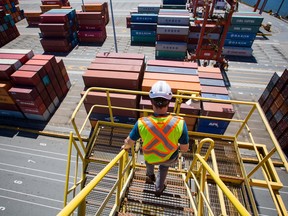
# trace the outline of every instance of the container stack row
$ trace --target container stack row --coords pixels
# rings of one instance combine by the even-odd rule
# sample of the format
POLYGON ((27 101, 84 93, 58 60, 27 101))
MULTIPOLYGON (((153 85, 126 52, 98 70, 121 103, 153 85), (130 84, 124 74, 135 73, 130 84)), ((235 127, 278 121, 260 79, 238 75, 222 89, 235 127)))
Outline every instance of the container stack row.
MULTIPOLYGON (((156 82, 160 80, 165 80, 171 87, 173 94, 177 94, 177 90, 180 89, 185 91, 194 92, 201 93, 201 88, 197 70, 197 64, 190 62, 183 62, 164 60, 148 60, 147 62, 143 80, 142 85, 142 91, 150 91, 152 85, 156 82)), ((185 102, 181 104, 179 112, 186 114, 195 115, 199 115, 200 111, 200 103, 198 102, 187 105, 185 102)), ((143 95, 140 102, 140 109, 152 109, 150 100, 148 96, 144 97, 143 95)), ((193 130, 196 124, 197 118, 185 116, 185 120, 189 130, 193 130)), ((169 112, 177 112, 173 110, 176 100, 170 102, 169 107, 169 112)))
POLYGON ((103 17, 104 17, 104 22, 106 26, 109 22, 109 14, 108 3, 104 1, 103 2, 99 1, 96 3, 88 3, 81 6, 83 12, 100 12, 103 17))
MULTIPOLYGON (((205 67, 198 67, 198 72, 201 86, 202 90, 201 96, 205 98, 217 99, 226 100, 230 100, 227 89, 226 89, 221 72, 219 68, 205 67)), ((215 102, 203 101, 200 114, 203 116, 215 117, 231 119, 233 118, 235 112, 232 105, 228 103, 221 103, 215 102)), ((211 119, 199 118, 197 124, 195 131, 200 132, 210 133, 217 134, 224 134, 229 124, 229 121, 211 119)))
MULTIPOLYGON (((142 81, 145 63, 145 56, 141 54, 109 53, 99 53, 87 68, 87 71, 82 75, 85 87, 82 96, 88 87, 99 87, 123 89, 134 90, 140 90, 142 81)), ((110 96, 112 106, 123 106, 123 102, 128 107, 132 109, 138 108, 139 100, 139 96, 124 94, 112 93, 110 96)), ((138 116, 138 112, 131 110, 125 110, 117 109, 113 111, 114 121, 122 123, 134 124, 136 121, 138 116)), ((90 92, 87 99, 84 104, 86 111, 88 112, 97 100, 101 105, 108 105, 106 92, 90 92)), ((94 108, 89 120, 93 127, 98 120, 110 121, 109 109, 104 107, 98 108, 94 108)))
POLYGON ((9 14, 5 14, 4 10, 1 10, 0 8, 0 47, 1 47, 18 37, 20 35, 16 25, 15 24, 11 15, 9 14))
POLYGON ((105 17, 104 17, 102 12, 84 12, 80 11, 82 12, 76 12, 77 17, 78 29, 79 29, 78 34, 79 42, 96 43, 102 43, 106 40, 107 36, 106 29, 105 17))
POLYGON ((280 145, 285 152, 288 153, 288 141, 287 143, 288 137, 288 71, 287 69, 280 75, 275 72, 263 93, 259 99, 259 103, 262 108, 271 127, 280 145))
POLYGON ((155 47, 156 49, 155 59, 170 60, 178 60, 182 61, 186 59, 187 53, 187 45, 189 30, 189 22, 190 18, 188 10, 176 9, 160 9, 158 17, 157 26, 157 39, 155 47))
POLYGON ((27 21, 29 27, 38 27, 39 23, 41 23, 41 20, 40 15, 52 9, 71 9, 70 4, 68 0, 43 0, 41 1, 42 5, 40 5, 40 11, 25 11, 24 14, 27 21))
POLYGON ((39 26, 41 33, 41 38, 40 42, 45 52, 68 52, 72 50, 78 43, 77 26, 77 22, 76 13, 75 9, 53 9, 41 15, 40 14, 41 22, 39 26))
POLYGON ((40 5, 40 10, 41 8, 42 13, 44 13, 52 9, 57 9, 70 8, 70 2, 67 0, 41 0, 42 5, 40 5))
POLYGON ((136 11, 131 13, 131 15, 129 21, 130 30, 131 36, 131 44, 134 45, 140 44, 141 45, 155 45, 156 38, 156 34, 158 15, 160 9, 160 5, 158 4, 149 5, 143 4, 139 4, 136 11))
POLYGON ((55 56, 51 55, 34 55, 33 51, 29 50, 14 50, 0 49, 1 60, 0 63, 0 99, 0 115, 4 117, 21 118, 25 118, 34 120, 47 121, 55 111, 68 92, 71 85, 65 66, 62 60, 56 60, 55 56))
POLYGON ((252 12, 238 12, 233 14, 230 27, 228 32, 226 38, 223 51, 223 55, 238 56, 243 56, 247 57, 252 56, 253 51, 252 46, 264 18, 259 14, 252 12))
POLYGON ((24 19, 24 11, 20 9, 19 5, 19 1, 17 0, 0 0, 0 11, 3 10, 4 12, 4 14, 10 14, 12 18, 12 20, 16 23, 24 19))
MULTIPOLYGON (((123 89, 133 90, 150 91, 152 85, 159 80, 164 80, 168 82, 172 89, 173 94, 179 94, 190 95, 194 93, 198 93, 209 100, 211 98, 229 100, 228 92, 226 88, 223 84, 223 79, 219 68, 199 67, 196 63, 165 60, 148 60, 146 63, 144 56, 137 54, 99 53, 83 75, 83 79, 85 88, 81 95, 83 96, 87 88, 92 87, 99 87, 123 89)), ((186 114, 185 120, 189 129, 195 131, 218 134, 224 134, 229 124, 229 121, 200 118, 194 117, 197 116, 204 116, 217 117, 231 119, 234 115, 234 111, 233 107, 229 102, 225 103, 217 103, 206 101, 203 102, 186 100, 181 102, 180 110, 173 110, 175 105, 178 101, 172 100, 169 105, 169 112, 178 112, 186 114), (186 115, 195 115, 195 116, 188 116, 186 115)), ((120 109, 113 111, 114 121, 123 123, 134 124, 138 117, 140 117, 138 112, 131 110, 138 108, 142 110, 148 109, 152 109, 151 103, 148 96, 136 96, 124 94, 116 94, 112 93, 111 98, 112 106, 123 106, 124 100, 126 105, 131 108, 129 111, 120 109)), ((106 93, 91 92, 84 103, 87 113, 97 100, 101 105, 108 105, 106 93)), ((98 120, 110 121, 109 110, 105 107, 94 107, 90 121, 93 127, 98 120)))

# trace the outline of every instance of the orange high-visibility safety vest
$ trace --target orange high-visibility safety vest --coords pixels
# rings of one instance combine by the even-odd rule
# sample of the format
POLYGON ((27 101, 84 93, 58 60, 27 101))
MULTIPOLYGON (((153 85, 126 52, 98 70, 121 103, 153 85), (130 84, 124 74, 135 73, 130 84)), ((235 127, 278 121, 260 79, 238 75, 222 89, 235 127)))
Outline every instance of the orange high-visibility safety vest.
POLYGON ((138 127, 139 133, 143 141, 142 149, 144 154, 144 159, 149 163, 154 164, 163 162, 167 161, 178 148, 178 141, 182 134, 184 121, 182 117, 169 115, 164 117, 154 117, 156 116, 143 117, 138 120, 138 127))

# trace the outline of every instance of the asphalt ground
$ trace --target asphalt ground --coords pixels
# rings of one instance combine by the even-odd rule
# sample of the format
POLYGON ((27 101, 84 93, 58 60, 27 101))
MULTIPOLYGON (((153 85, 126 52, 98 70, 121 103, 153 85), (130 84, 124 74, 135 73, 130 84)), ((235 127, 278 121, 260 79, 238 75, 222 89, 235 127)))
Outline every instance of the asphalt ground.
MULTIPOLYGON (((0 215, 7 216, 28 215, 32 216, 45 215, 55 215, 62 209, 66 165, 68 140, 52 137, 39 135, 0 128, 0 215)), ((232 99, 248 101, 257 101, 266 87, 274 72, 283 72, 288 62, 288 42, 287 38, 288 28, 287 23, 269 15, 263 13, 264 23, 272 22, 272 32, 268 33, 261 28, 262 33, 273 34, 269 37, 257 36, 253 46, 254 51, 252 58, 234 57, 229 57, 229 69, 227 73, 230 82, 229 93, 232 99)), ((68 135, 72 128, 70 120, 72 113, 80 99, 80 93, 84 87, 82 75, 86 68, 99 52, 115 52, 111 14, 110 8, 110 22, 106 27, 108 37, 102 46, 77 45, 69 54, 56 54, 57 58, 63 59, 72 84, 71 88, 61 105, 48 123, 13 121, 6 119, 1 119, 0 124, 5 124, 64 134, 68 135)), ((149 59, 155 59, 155 47, 131 46, 130 41, 130 30, 126 28, 126 17, 131 9, 135 8, 143 1, 135 0, 113 0, 113 4, 118 52, 142 53, 149 59)), ((44 54, 43 50, 39 40, 39 29, 27 27, 26 19, 16 24, 21 35, 3 47, 14 49, 32 49, 35 54, 44 54)), ((269 193, 261 188, 253 188, 258 203, 259 213, 263 215, 275 215, 275 209, 270 199, 269 193)), ((271 146, 266 130, 258 126, 262 124, 259 118, 254 118, 249 125, 257 142, 265 144, 269 150, 271 146)), ((288 186, 287 172, 277 167, 278 174, 284 185, 281 193, 286 205, 288 202, 288 186)), ((40 10, 41 1, 19 0, 21 9, 25 11, 40 10)), ((81 9, 82 1, 70 0, 71 6, 77 10, 81 9)), ((238 108, 237 115, 247 115, 247 110, 238 108)), ((79 116, 80 123, 85 116, 85 111, 81 110, 79 116)), ((240 4, 240 10, 253 10, 245 5, 240 4)), ((161 1, 149 0, 144 3, 159 3, 161 1)), ((89 127, 83 134, 89 134, 89 127)), ((247 165, 248 169, 252 169, 253 165, 247 165)))

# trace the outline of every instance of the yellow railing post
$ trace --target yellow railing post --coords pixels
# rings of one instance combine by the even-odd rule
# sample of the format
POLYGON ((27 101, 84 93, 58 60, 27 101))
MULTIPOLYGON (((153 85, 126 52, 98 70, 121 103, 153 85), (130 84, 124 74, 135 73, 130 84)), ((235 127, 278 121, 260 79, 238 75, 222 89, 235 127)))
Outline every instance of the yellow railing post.
POLYGON ((66 174, 65 188, 64 191, 64 207, 65 207, 67 203, 67 199, 69 184, 70 170, 71 158, 72 148, 72 144, 74 137, 73 139, 73 134, 74 133, 70 132, 70 136, 69 141, 67 157, 66 174))

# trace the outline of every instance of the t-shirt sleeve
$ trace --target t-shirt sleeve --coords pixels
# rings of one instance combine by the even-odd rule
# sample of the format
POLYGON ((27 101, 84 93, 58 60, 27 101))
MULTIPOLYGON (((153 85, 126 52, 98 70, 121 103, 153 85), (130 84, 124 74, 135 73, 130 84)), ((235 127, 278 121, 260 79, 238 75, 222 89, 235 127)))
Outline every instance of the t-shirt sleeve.
POLYGON ((132 140, 137 141, 140 137, 139 131, 138 128, 138 121, 137 121, 131 131, 129 135, 129 136, 132 140))
POLYGON ((183 131, 181 136, 178 141, 180 145, 181 144, 188 144, 189 142, 188 129, 185 121, 184 120, 183 127, 183 131))

